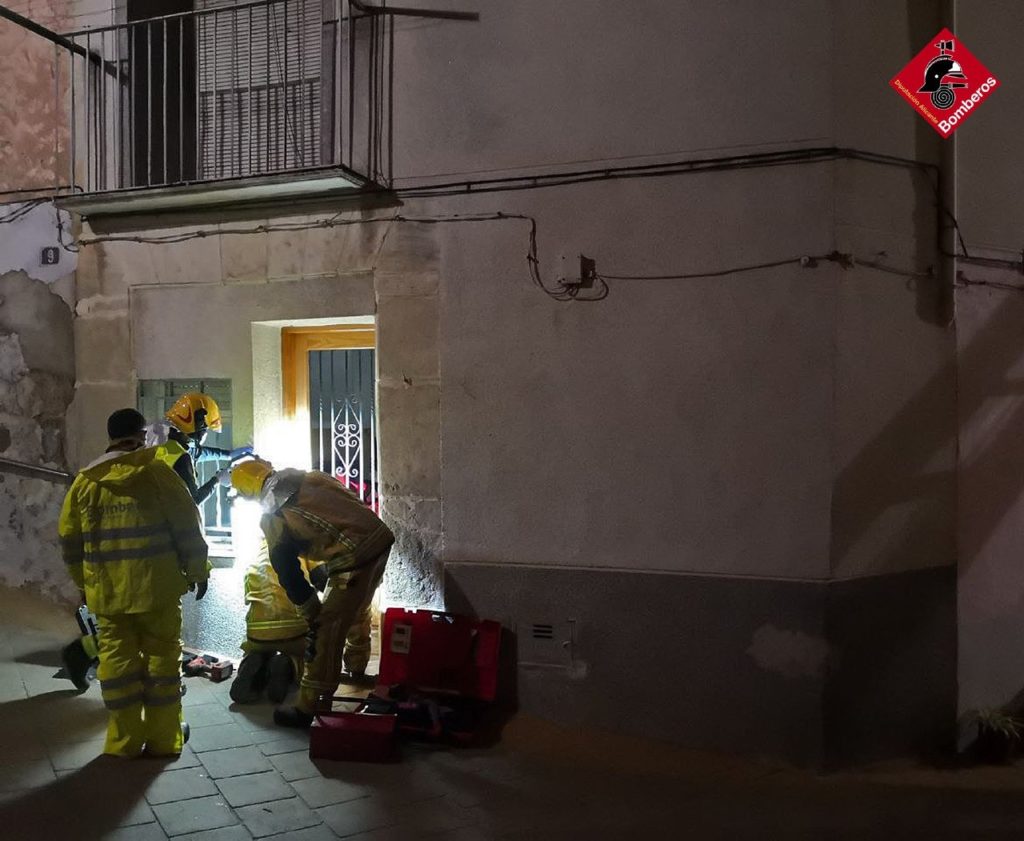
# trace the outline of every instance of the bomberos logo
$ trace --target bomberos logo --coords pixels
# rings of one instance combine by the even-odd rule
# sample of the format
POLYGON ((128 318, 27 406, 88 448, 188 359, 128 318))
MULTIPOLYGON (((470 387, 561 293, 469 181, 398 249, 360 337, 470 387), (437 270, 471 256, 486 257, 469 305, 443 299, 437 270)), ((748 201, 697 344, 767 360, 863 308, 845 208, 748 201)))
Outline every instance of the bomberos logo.
POLYGON ((923 49, 889 84, 927 120, 943 138, 948 137, 989 95, 1000 84, 996 78, 947 28, 936 35, 936 42, 923 49))

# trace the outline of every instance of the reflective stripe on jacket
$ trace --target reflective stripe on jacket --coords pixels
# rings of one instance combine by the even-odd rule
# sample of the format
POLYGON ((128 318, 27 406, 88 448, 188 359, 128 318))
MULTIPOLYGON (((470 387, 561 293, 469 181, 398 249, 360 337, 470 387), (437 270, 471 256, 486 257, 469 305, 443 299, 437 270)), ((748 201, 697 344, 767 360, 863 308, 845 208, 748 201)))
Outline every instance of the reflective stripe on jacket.
POLYGON ((286 469, 274 473, 266 482, 260 499, 265 513, 261 520, 261 527, 268 544, 272 564, 290 599, 296 604, 306 605, 314 592, 299 570, 299 556, 326 564, 330 575, 351 571, 372 562, 395 542, 394 534, 369 507, 337 481, 321 472, 286 469))
POLYGON ((355 495, 336 480, 319 471, 301 471, 286 469, 275 473, 269 482, 262 499, 265 512, 261 525, 273 555, 275 539, 281 532, 287 532, 291 539, 304 544, 303 555, 314 561, 326 562, 331 574, 351 570, 373 560, 394 543, 394 535, 378 516, 355 495))
MULTIPOLYGON (((247 568, 244 581, 245 599, 247 606, 246 625, 248 639, 256 641, 286 640, 304 636, 308 630, 308 624, 298 607, 291 602, 280 583, 278 577, 271 564, 266 543, 263 543, 254 563, 247 568)), ((307 574, 315 564, 300 557, 303 572, 307 574)))
POLYGON ((178 601, 190 583, 208 579, 207 547, 202 534, 198 512, 182 482, 151 447, 129 452, 118 453, 84 469, 74 481, 64 501, 58 527, 63 555, 72 579, 85 592, 88 605, 97 614, 141 613, 168 607, 178 601))

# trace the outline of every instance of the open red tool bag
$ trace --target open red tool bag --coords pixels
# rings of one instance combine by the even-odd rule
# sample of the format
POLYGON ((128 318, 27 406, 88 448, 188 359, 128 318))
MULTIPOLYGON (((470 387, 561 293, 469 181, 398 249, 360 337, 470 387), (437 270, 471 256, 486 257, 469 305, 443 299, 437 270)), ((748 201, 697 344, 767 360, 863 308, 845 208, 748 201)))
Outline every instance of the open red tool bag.
POLYGON ((472 743, 482 716, 497 698, 501 623, 442 612, 389 608, 382 618, 381 657, 377 687, 366 699, 336 698, 360 703, 354 712, 335 711, 316 715, 311 729, 310 757, 367 761, 393 761, 397 758, 398 736, 459 744, 472 743))

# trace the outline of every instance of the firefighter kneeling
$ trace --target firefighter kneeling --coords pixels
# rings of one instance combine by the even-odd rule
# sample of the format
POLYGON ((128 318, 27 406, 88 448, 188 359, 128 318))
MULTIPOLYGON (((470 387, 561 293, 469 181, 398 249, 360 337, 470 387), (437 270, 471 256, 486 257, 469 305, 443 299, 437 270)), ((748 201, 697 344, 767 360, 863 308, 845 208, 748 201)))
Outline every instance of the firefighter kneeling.
POLYGON ((278 707, 273 718, 280 726, 310 727, 314 712, 336 691, 343 664, 352 674, 364 674, 369 654, 369 617, 371 600, 381 580, 394 537, 390 529, 352 493, 326 474, 289 469, 275 471, 270 463, 258 459, 240 464, 231 471, 231 483, 242 497, 259 500, 263 511, 260 525, 267 543, 270 562, 287 596, 309 624, 309 644, 296 707, 278 707), (326 565, 328 579, 323 602, 304 574, 300 557, 326 565))
MULTIPOLYGON (((244 580, 245 600, 247 606, 246 623, 246 639, 240 647, 244 654, 230 690, 230 697, 237 703, 251 703, 259 700, 264 690, 272 702, 279 703, 284 700, 291 686, 301 678, 309 625, 299 608, 290 601, 272 567, 266 542, 262 541, 255 562, 247 568, 244 580)), ((303 573, 314 587, 322 593, 327 583, 327 566, 300 558, 303 573)))

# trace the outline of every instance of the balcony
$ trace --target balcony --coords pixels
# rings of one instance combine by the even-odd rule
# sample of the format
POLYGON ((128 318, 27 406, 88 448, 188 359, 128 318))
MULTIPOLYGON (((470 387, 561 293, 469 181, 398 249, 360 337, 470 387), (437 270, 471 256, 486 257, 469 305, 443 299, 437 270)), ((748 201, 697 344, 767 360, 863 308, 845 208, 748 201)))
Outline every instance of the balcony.
POLYGON ((65 35, 71 46, 58 63, 57 105, 68 117, 71 169, 68 175, 76 193, 61 200, 63 206, 88 216, 343 194, 384 189, 390 185, 391 161, 393 17, 363 3, 344 0, 269 0, 231 5, 220 0, 195 0, 202 8, 191 10, 192 0, 137 0, 128 4, 128 22, 65 35))

